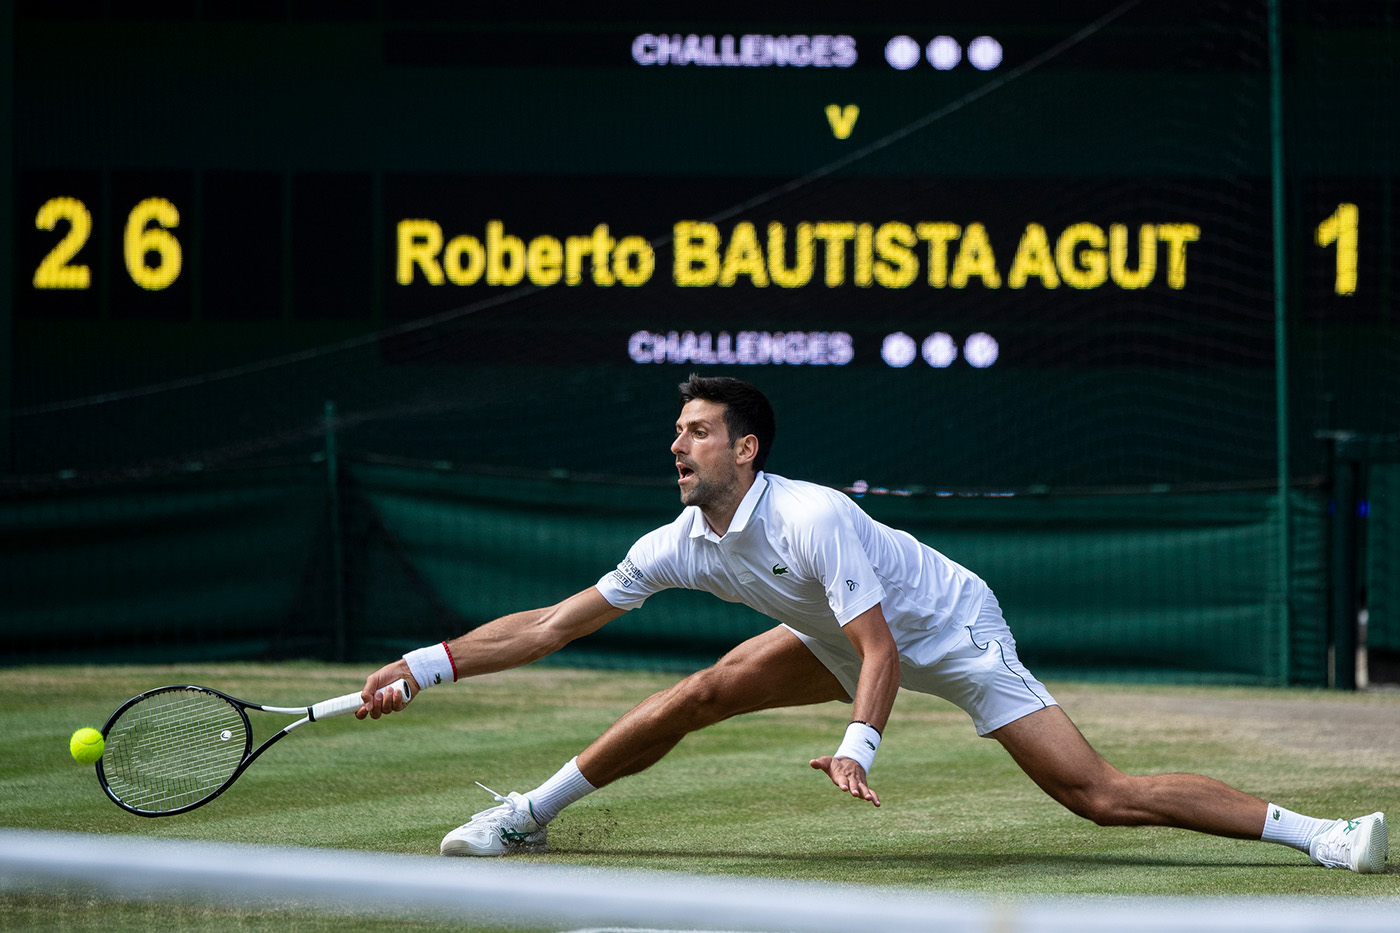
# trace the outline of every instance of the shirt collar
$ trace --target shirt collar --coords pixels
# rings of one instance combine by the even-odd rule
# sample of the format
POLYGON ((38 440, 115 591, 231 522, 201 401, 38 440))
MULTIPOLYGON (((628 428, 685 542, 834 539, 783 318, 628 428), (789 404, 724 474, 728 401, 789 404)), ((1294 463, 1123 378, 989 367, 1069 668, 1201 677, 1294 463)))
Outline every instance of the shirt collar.
MULTIPOLYGON (((758 471, 753 483, 741 501, 725 536, 744 531, 768 485, 768 479, 765 473, 758 471)), ((702 511, 697 507, 693 507, 693 517, 690 538, 705 537, 718 541, 720 537, 714 534, 707 522, 702 511)))

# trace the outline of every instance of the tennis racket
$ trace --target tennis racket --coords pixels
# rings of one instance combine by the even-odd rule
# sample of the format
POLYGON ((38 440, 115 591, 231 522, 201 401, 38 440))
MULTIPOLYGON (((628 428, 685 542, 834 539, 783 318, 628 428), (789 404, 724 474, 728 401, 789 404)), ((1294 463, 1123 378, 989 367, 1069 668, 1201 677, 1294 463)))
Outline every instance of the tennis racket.
MULTIPOLYGON (((147 818, 187 812, 218 797, 266 750, 296 728, 308 723, 352 713, 363 704, 359 693, 348 694, 306 707, 277 707, 247 702, 210 688, 196 685, 170 685, 147 691, 127 701, 115 711, 101 730, 106 744, 96 767, 97 777, 108 798, 124 809, 147 818), (254 750, 252 732, 247 713, 248 709, 302 717, 278 731, 254 750)), ((379 690, 381 695, 394 688, 410 700, 408 684, 402 679, 379 690)))

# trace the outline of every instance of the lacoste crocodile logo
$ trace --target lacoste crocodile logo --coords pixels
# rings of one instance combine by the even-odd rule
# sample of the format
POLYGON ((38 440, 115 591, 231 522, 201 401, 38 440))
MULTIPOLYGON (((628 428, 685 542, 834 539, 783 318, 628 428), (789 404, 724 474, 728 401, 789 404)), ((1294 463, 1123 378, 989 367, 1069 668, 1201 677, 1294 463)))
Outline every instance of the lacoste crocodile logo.
POLYGON ((779 564, 775 563, 772 568, 772 573, 775 575, 782 575, 788 573, 788 568, 780 566, 779 564))

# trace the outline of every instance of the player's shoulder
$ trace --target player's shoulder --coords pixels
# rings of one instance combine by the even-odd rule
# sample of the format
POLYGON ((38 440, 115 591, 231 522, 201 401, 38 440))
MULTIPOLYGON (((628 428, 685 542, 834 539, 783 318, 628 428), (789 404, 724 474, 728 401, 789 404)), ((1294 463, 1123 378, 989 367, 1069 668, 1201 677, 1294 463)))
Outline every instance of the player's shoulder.
POLYGON ((793 500, 845 505, 850 503, 849 497, 834 488, 809 481, 793 479, 765 472, 764 477, 769 481, 771 490, 781 498, 788 498, 793 500))
POLYGON ((695 507, 687 507, 671 522, 653 529, 638 539, 638 544, 645 544, 653 548, 666 547, 674 548, 688 540, 695 521, 695 507))
POLYGON ((772 514, 788 522, 821 524, 847 516, 857 508, 847 495, 836 489, 809 481, 795 480, 772 474, 765 474, 769 482, 769 509, 772 514))

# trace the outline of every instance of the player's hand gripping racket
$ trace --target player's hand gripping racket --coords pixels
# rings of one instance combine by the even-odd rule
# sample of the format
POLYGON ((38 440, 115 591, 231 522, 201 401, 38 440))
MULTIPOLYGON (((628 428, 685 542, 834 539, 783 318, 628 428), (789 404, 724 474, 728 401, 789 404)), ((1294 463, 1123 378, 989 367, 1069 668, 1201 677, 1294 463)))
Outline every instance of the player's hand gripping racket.
MULTIPOLYGON (((105 793, 119 806, 135 814, 151 817, 177 814, 199 807, 220 795, 268 748, 301 725, 354 712, 363 704, 358 692, 323 701, 309 707, 278 707, 246 702, 205 686, 172 685, 150 690, 128 700, 114 712, 102 729, 106 747, 95 771, 105 793), (278 731, 255 749, 247 709, 302 717, 278 731)), ((408 684, 401 679, 379 691, 398 690, 406 701, 411 698, 408 684)))

